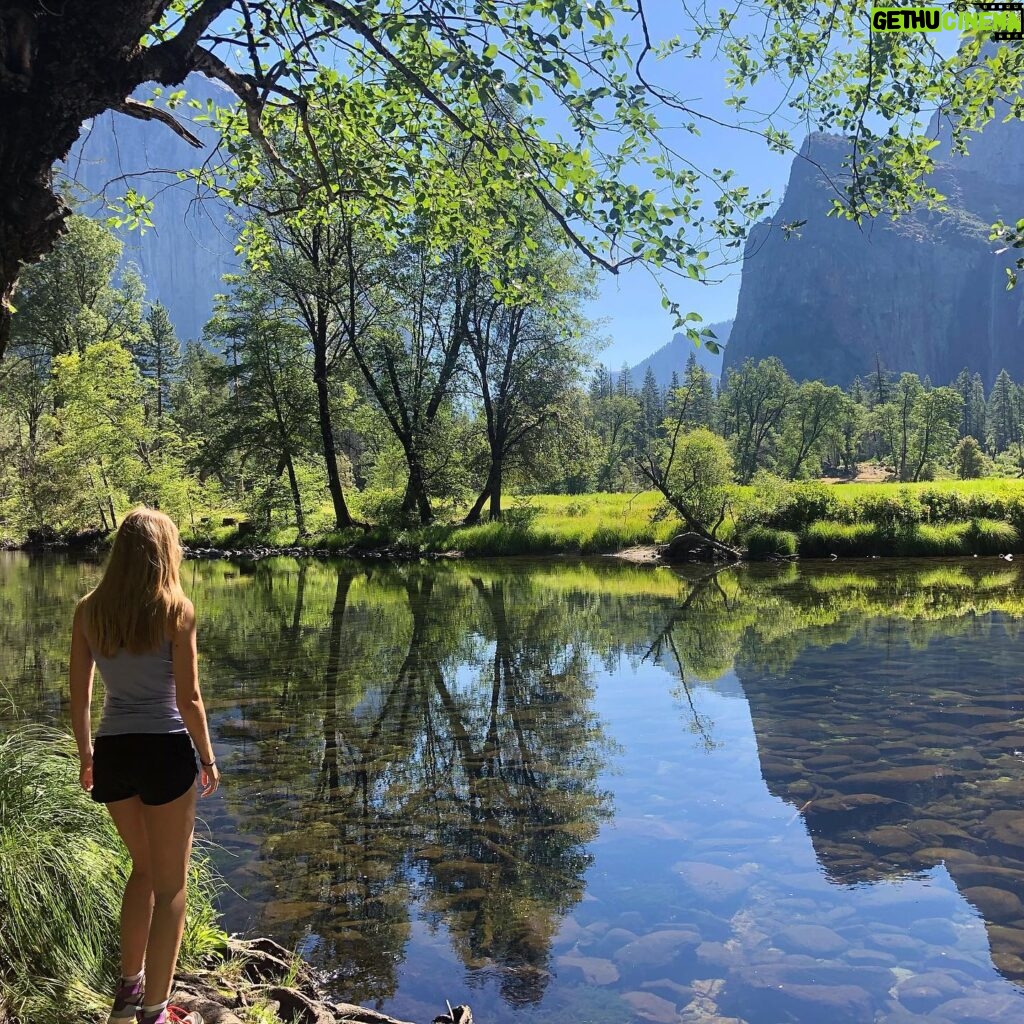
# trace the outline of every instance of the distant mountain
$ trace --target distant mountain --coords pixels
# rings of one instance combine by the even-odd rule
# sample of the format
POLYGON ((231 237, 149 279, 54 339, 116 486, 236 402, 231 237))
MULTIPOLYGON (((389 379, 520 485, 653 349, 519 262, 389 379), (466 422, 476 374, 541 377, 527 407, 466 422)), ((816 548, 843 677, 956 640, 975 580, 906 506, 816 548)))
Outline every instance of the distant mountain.
MULTIPOLYGON (((163 124, 138 120, 109 111, 85 127, 62 170, 79 185, 83 201, 82 212, 99 217, 109 216, 100 195, 116 200, 130 186, 154 202, 151 218, 156 226, 142 233, 122 228, 115 231, 125 245, 122 263, 136 263, 146 286, 147 300, 159 300, 166 306, 180 340, 198 339, 211 314, 214 294, 222 290, 222 275, 237 269, 239 261, 234 252, 237 229, 227 222, 231 207, 214 197, 197 195, 195 183, 179 182, 175 172, 198 166, 210 152, 196 150, 163 124)), ((234 96, 209 79, 193 75, 184 84, 188 97, 217 106, 231 106, 234 96)), ((201 112, 181 104, 173 113, 212 148, 216 141, 210 128, 192 119, 201 112)), ((138 90, 137 98, 152 97, 151 89, 138 90)))
POLYGON ((744 359, 778 356, 796 379, 816 378, 843 385, 874 371, 877 359, 886 370, 929 375, 934 382, 950 382, 963 367, 980 374, 989 386, 1004 366, 1016 380, 1024 376, 1024 287, 1007 293, 1005 272, 1019 252, 996 254, 997 245, 989 240, 989 227, 997 218, 1013 223, 1024 214, 1024 124, 1019 120, 1003 123, 1001 112, 970 145, 968 157, 952 156, 942 131, 932 127, 941 144, 934 150, 936 167, 930 181, 948 199, 946 211, 916 210, 895 221, 882 217, 861 227, 826 214, 849 147, 845 139, 823 134, 810 135, 793 164, 785 196, 777 215, 756 225, 747 240, 737 314, 725 360, 726 370, 740 365, 744 359), (785 239, 781 224, 805 220, 796 237, 785 239))
MULTIPOLYGON (((704 346, 696 347, 685 334, 678 333, 669 342, 630 369, 630 374, 633 387, 636 391, 642 387, 648 367, 652 369, 659 388, 664 389, 669 385, 673 371, 681 378, 691 351, 695 354, 698 362, 711 376, 716 386, 722 371, 723 355, 713 353, 704 346)), ((733 323, 732 319, 708 325, 723 349, 729 341, 733 323)), ((618 380, 622 368, 610 371, 613 382, 618 380)))

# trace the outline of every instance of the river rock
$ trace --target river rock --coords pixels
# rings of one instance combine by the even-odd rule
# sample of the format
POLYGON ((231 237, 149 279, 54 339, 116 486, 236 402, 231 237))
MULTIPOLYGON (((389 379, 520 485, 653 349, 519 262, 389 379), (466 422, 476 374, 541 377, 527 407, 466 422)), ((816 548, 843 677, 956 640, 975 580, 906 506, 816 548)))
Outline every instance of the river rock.
POLYGON ((954 1024, 1006 1024, 1024 1020, 1024 996, 1001 993, 973 993, 943 1003, 936 1008, 936 1013, 954 1024))
POLYGON ((1012 927, 1000 925, 991 925, 988 929, 988 933, 991 944, 1016 955, 1024 957, 1024 929, 1017 927, 1012 927))
MULTIPOLYGON (((986 817, 981 826, 982 833, 985 837, 1009 845, 1020 847, 1024 847, 1024 821, 1019 811, 1015 810, 998 810, 986 817)), ((1019 790, 1019 783, 1015 781, 1014 788, 1019 790)))
POLYGON ((836 788, 848 793, 876 793, 889 796, 909 796, 920 787, 946 789, 963 779, 960 773, 950 770, 947 766, 940 764, 929 764, 894 767, 884 770, 855 773, 836 780, 836 788))
POLYGON ((750 884, 750 878, 737 871, 706 862, 679 862, 673 866, 673 870, 678 873, 691 888, 698 892, 701 897, 710 902, 727 902, 735 899, 745 892, 750 884))
POLYGON ((1024 914, 1024 905, 1015 894, 1004 889, 987 886, 975 886, 964 890, 963 894, 966 899, 979 909, 988 922, 1004 922, 1021 918, 1024 914))
POLYGON ((945 918, 928 917, 912 922, 908 928, 908 933, 916 938, 934 945, 954 945, 959 937, 956 927, 945 918))
POLYGON ((833 1024, 870 1024, 875 1020, 871 997, 864 988, 852 984, 796 983, 789 980, 784 964, 778 968, 748 967, 735 971, 730 980, 730 991, 741 1007, 741 1015, 756 1019, 779 1020, 788 1018, 833 1024))
POLYGON ((655 968, 667 966, 675 961, 683 952, 694 949, 701 943, 701 937, 696 931, 679 929, 653 932, 639 937, 614 952, 614 959, 620 966, 628 968, 655 968))
POLYGON ((592 948, 593 954, 610 955, 637 939, 637 935, 629 930, 621 928, 611 928, 606 931, 592 948))
POLYGON ((552 941, 553 947, 557 949, 570 948, 578 944, 586 945, 595 941, 595 936, 579 924, 574 917, 566 917, 561 923, 552 941))
POLYGON ((600 958, 584 956, 572 952, 558 958, 556 962, 560 973, 564 972, 568 974, 577 973, 586 984, 601 986, 612 984, 619 980, 620 975, 618 969, 612 961, 600 958))
POLYGON ((831 956, 846 948, 849 944, 840 935, 831 929, 821 925, 799 923, 781 929, 776 936, 776 944, 790 950, 817 956, 831 956))
POLYGON ((677 1024, 679 1016, 674 1003, 650 992, 644 991, 633 991, 625 993, 620 997, 623 1002, 630 1006, 636 1015, 646 1021, 651 1021, 655 1024, 677 1024))
POLYGON ((912 832, 932 846, 936 840, 944 842, 953 839, 971 841, 972 837, 962 829, 950 822, 932 818, 927 818, 911 822, 908 827, 912 832))
POLYGON ((866 841, 871 845, 883 850, 897 850, 901 851, 910 849, 920 845, 920 840, 906 829, 896 826, 881 826, 870 831, 865 837, 866 841))
MULTIPOLYGON (((672 998, 681 1003, 685 1003, 691 1000, 695 994, 695 987, 687 986, 668 978, 663 978, 644 982, 639 986, 643 991, 664 992, 668 994, 666 998, 672 998)), ((695 981, 694 986, 698 985, 695 981)))
POLYGON ((946 1001, 962 993, 962 987, 948 975, 942 972, 927 972, 909 977, 898 984, 895 990, 897 996, 903 1005, 917 1012, 922 1012, 932 1009, 941 1002, 946 1001))

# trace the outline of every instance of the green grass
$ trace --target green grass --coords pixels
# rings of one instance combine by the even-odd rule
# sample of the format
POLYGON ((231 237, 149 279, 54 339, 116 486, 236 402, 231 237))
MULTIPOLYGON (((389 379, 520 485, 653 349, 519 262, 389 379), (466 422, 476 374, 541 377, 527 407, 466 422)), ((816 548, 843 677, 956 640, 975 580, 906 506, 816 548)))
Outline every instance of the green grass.
POLYGON ((231 549, 261 544, 273 547, 298 547, 342 551, 354 546, 358 551, 394 547, 426 552, 458 550, 467 555, 487 556, 609 553, 631 546, 664 542, 680 530, 680 522, 674 514, 655 519, 655 512, 663 505, 661 496, 654 491, 637 494, 535 495, 518 501, 510 495, 505 504, 506 520, 467 527, 442 521, 426 527, 397 530, 379 526, 367 531, 322 532, 299 539, 295 527, 275 527, 256 536, 239 531, 237 527, 211 527, 196 535, 183 528, 183 539, 190 544, 231 549), (536 511, 524 515, 520 511, 520 503, 536 511))
POLYGON ((749 557, 753 559, 764 558, 774 555, 779 556, 791 556, 797 554, 799 539, 796 533, 762 526, 755 526, 746 532, 742 540, 743 546, 747 549, 749 557))
MULTIPOLYGON (((0 1006, 13 1021, 77 1024, 106 1009, 118 969, 118 914, 130 861, 106 811, 78 786, 78 759, 71 739, 46 728, 20 724, 0 741, 0 1006)), ((223 948, 225 937, 217 925, 213 903, 215 888, 207 861, 198 856, 190 878, 189 911, 180 965, 187 970, 223 948)))
POLYGON ((881 553, 882 541, 881 532, 876 526, 867 523, 853 524, 840 523, 829 521, 819 521, 812 523, 799 537, 799 553, 805 557, 827 557, 833 554, 840 556, 866 556, 881 553))
MULTIPOLYGON (((794 535, 799 554, 810 557, 847 556, 994 554, 1020 551, 1024 534, 1024 480, 987 479, 906 484, 877 483, 825 484, 819 482, 776 484, 756 492, 752 487, 737 488, 733 517, 724 523, 719 539, 745 544, 753 557, 789 553, 794 535)), ((370 531, 318 532, 300 539, 294 527, 278 526, 257 535, 234 526, 209 525, 199 537, 183 531, 187 543, 231 549, 262 545, 335 551, 397 549, 412 553, 459 551, 468 556, 500 556, 610 553, 627 547, 665 542, 682 528, 677 515, 667 511, 660 495, 652 491, 636 494, 543 495, 505 499, 506 518, 465 528, 456 521, 439 521, 427 527, 398 529, 375 525, 370 531)), ((309 521, 325 524, 330 518, 328 506, 312 509, 309 521)), ((228 509, 209 516, 212 524, 232 515, 228 509)))

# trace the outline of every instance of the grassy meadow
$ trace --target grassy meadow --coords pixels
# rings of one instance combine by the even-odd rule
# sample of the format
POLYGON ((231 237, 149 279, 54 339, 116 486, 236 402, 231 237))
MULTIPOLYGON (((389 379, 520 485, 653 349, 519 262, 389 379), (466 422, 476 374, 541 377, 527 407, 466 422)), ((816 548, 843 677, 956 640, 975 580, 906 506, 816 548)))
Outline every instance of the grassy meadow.
MULTIPOLYGON (((773 479, 734 490, 730 514, 720 530, 720 539, 746 549, 753 558, 775 555, 825 557, 999 555, 1024 551, 1024 479, 984 479, 919 483, 787 483, 773 479)), ((459 509, 430 526, 402 529, 382 526, 339 533, 315 528, 329 519, 327 506, 313 513, 314 532, 300 538, 294 527, 279 526, 260 533, 235 525, 184 529, 186 544, 231 549, 259 546, 292 547, 334 551, 396 549, 420 553, 460 552, 468 556, 496 556, 612 553, 633 546, 663 543, 683 528, 679 518, 654 490, 640 493, 594 493, 579 495, 535 495, 508 499, 503 520, 467 527, 458 525, 459 509)), ((209 515, 211 525, 236 516, 229 511, 209 515)))

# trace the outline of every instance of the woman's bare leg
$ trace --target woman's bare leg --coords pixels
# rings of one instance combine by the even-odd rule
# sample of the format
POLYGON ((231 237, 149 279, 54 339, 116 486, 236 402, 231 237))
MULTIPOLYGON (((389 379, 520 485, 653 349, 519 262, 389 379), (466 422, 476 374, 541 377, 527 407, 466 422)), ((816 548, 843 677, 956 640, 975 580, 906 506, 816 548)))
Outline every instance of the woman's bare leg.
POLYGON ((156 806, 141 805, 148 838, 153 887, 154 906, 146 953, 146 970, 145 1005, 153 1006, 168 1000, 185 923, 187 872, 193 837, 196 800, 196 787, 191 787, 184 795, 169 803, 156 806))
POLYGON ((150 862, 150 849, 141 800, 137 796, 124 800, 108 803, 107 807, 132 860, 132 868, 122 900, 120 928, 122 976, 133 977, 143 971, 153 909, 153 883, 150 862))

